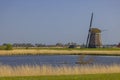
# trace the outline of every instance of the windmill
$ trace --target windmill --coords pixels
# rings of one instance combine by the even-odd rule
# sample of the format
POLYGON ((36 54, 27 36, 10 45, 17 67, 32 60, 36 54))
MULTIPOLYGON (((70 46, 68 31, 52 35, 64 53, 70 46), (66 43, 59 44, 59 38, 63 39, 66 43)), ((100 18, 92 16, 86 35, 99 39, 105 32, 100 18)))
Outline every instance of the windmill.
POLYGON ((93 14, 92 12, 91 17, 90 24, 87 38, 86 45, 87 48, 98 48, 102 47, 101 34, 101 30, 97 28, 92 28, 92 22, 93 18, 93 14))

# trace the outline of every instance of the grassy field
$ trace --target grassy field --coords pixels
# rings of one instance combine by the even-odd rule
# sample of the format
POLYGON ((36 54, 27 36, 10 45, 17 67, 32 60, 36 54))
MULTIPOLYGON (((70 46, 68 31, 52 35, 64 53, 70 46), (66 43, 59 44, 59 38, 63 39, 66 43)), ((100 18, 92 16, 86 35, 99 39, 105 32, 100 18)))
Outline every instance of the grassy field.
POLYGON ((77 48, 73 49, 65 48, 27 48, 29 49, 21 48, 16 48, 18 49, 14 48, 13 50, 0 50, 0 55, 42 55, 40 54, 44 55, 53 54, 51 55, 55 54, 53 55, 58 54, 56 55, 60 54, 64 54, 62 55, 67 54, 71 54, 76 55, 77 53, 77 55, 81 54, 96 55, 120 55, 120 48, 91 48, 93 49, 85 48, 77 48))
POLYGON ((55 75, 74 75, 89 74, 99 74, 108 73, 106 74, 111 73, 120 73, 120 65, 115 65, 115 64, 113 65, 105 65, 107 66, 103 65, 90 65, 92 66, 88 65, 74 66, 64 66, 66 65, 61 66, 57 66, 55 67, 48 65, 38 66, 40 65, 31 66, 27 65, 19 66, 12 67, 7 65, 0 65, 0 77, 11 76, 40 76, 55 75))
POLYGON ((120 80, 120 73, 116 73, 114 74, 94 74, 80 75, 66 75, 52 76, 31 76, 17 77, 0 77, 0 80, 120 80))
POLYGON ((15 48, 17 47, 13 47, 13 49, 31 49, 44 50, 42 49, 51 50, 120 50, 120 48, 116 47, 117 48, 74 48, 60 47, 31 47, 27 48, 25 47, 21 47, 15 48))

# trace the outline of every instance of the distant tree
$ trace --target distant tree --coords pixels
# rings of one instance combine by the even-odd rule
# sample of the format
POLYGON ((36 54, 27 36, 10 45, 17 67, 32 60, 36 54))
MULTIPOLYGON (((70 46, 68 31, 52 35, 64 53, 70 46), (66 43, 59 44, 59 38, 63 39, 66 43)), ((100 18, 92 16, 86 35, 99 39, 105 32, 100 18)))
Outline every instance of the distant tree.
POLYGON ((30 43, 28 43, 24 45, 27 47, 33 47, 35 46, 30 43))
POLYGON ((64 45, 61 43, 56 43, 56 46, 62 47, 64 45))
POLYGON ((45 44, 37 43, 36 42, 35 47, 45 47, 46 45, 45 44))
POLYGON ((12 50, 13 49, 12 44, 5 44, 7 45, 3 45, 5 46, 5 50, 12 50))
POLYGON ((14 42, 13 47, 34 47, 34 45, 30 43, 15 43, 14 42))

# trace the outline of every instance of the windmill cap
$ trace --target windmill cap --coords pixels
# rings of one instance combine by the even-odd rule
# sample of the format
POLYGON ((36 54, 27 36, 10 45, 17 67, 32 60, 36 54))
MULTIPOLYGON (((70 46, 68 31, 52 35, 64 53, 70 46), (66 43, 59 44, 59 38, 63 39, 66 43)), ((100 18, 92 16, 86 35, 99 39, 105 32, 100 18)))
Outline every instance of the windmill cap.
POLYGON ((101 30, 97 28, 92 28, 89 30, 93 33, 101 33, 101 30))

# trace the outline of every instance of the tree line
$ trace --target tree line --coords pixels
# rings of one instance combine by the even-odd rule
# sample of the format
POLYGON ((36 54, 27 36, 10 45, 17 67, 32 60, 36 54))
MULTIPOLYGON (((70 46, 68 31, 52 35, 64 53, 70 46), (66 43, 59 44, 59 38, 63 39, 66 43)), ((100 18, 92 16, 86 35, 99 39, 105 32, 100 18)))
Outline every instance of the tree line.
POLYGON ((67 47, 71 45, 78 46, 79 46, 79 44, 71 42, 71 43, 64 44, 62 43, 58 43, 50 45, 39 43, 34 44, 30 43, 15 43, 11 45, 14 47, 67 47))
POLYGON ((2 44, 1 46, 5 46, 9 44, 10 45, 13 47, 27 47, 25 48, 30 47, 63 47, 74 48, 81 45, 78 44, 73 42, 70 42, 66 44, 60 43, 58 43, 50 45, 39 43, 34 44, 30 43, 15 43, 11 44, 7 43, 2 44))
MULTIPOLYGON (((9 43, 5 43, 1 45, 0 46, 0 50, 12 50, 14 46, 15 47, 18 48, 18 47, 22 47, 27 48, 25 49, 32 47, 30 48, 34 47, 32 48, 37 47, 61 47, 65 48, 63 47, 68 48, 77 48, 75 47, 85 48, 85 44, 80 45, 76 43, 72 42, 70 42, 66 44, 61 43, 57 43, 52 45, 50 45, 39 43, 34 44, 30 43, 15 43, 11 44, 9 43)), ((120 42, 119 44, 115 45, 117 44, 111 45, 103 45, 103 48, 109 48, 116 47, 120 47, 120 42)))

